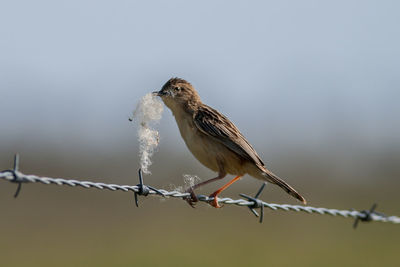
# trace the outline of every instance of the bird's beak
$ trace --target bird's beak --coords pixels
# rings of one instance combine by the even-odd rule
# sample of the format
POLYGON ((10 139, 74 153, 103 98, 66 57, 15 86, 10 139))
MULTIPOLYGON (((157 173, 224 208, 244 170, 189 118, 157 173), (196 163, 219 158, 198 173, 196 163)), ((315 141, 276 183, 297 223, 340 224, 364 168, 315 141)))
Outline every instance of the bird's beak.
POLYGON ((157 96, 162 97, 168 95, 168 93, 164 91, 160 90, 161 91, 155 91, 151 93, 155 96, 157 96))

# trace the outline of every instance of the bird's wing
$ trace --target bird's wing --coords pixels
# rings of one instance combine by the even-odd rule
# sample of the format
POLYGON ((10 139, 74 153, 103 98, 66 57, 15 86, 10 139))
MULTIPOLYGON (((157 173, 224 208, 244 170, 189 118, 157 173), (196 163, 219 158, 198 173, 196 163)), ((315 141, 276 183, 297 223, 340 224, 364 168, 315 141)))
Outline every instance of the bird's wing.
POLYGON ((264 164, 253 147, 249 143, 232 122, 226 117, 220 113, 216 110, 206 105, 202 105, 193 115, 194 123, 199 130, 205 134, 211 137, 220 142, 228 148, 234 152, 248 160, 253 162, 258 165, 264 166, 264 164))

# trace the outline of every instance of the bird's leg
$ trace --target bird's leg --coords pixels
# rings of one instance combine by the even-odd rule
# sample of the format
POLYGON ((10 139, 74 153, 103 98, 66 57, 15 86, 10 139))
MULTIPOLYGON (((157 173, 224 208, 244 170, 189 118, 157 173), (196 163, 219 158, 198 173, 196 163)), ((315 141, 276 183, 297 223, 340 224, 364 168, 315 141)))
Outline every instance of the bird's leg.
POLYGON ((186 197, 185 201, 186 200, 193 208, 196 201, 197 203, 198 201, 198 199, 195 193, 194 194, 194 189, 198 188, 209 183, 222 179, 226 176, 226 173, 220 172, 218 176, 214 178, 204 181, 193 186, 192 186, 185 191, 188 193, 190 193, 190 196, 186 197))
POLYGON ((216 208, 220 208, 221 207, 218 203, 218 199, 217 197, 220 193, 231 185, 242 177, 243 176, 237 176, 234 178, 226 184, 210 195, 209 197, 214 199, 210 202, 210 205, 216 208))

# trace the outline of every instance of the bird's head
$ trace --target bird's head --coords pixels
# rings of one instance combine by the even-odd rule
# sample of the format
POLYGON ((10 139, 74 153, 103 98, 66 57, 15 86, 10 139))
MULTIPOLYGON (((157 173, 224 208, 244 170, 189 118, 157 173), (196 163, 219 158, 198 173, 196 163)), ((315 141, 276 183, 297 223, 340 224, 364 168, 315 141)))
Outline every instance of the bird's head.
POLYGON ((153 94, 161 97, 166 106, 173 110, 177 108, 187 107, 189 105, 194 105, 199 102, 200 102, 200 98, 197 92, 194 88, 190 83, 183 79, 177 78, 172 78, 166 82, 160 91, 153 92, 153 94))

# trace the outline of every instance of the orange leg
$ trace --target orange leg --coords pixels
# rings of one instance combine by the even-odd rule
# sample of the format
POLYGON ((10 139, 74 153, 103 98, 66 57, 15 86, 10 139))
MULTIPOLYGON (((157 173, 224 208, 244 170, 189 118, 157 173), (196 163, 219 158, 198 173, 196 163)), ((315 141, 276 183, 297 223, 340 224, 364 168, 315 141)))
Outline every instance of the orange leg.
POLYGON ((218 203, 218 197, 217 197, 220 193, 231 185, 242 177, 243 176, 237 176, 234 178, 226 184, 213 193, 208 197, 212 198, 211 197, 215 198, 210 202, 210 205, 216 208, 221 208, 221 207, 218 203))

